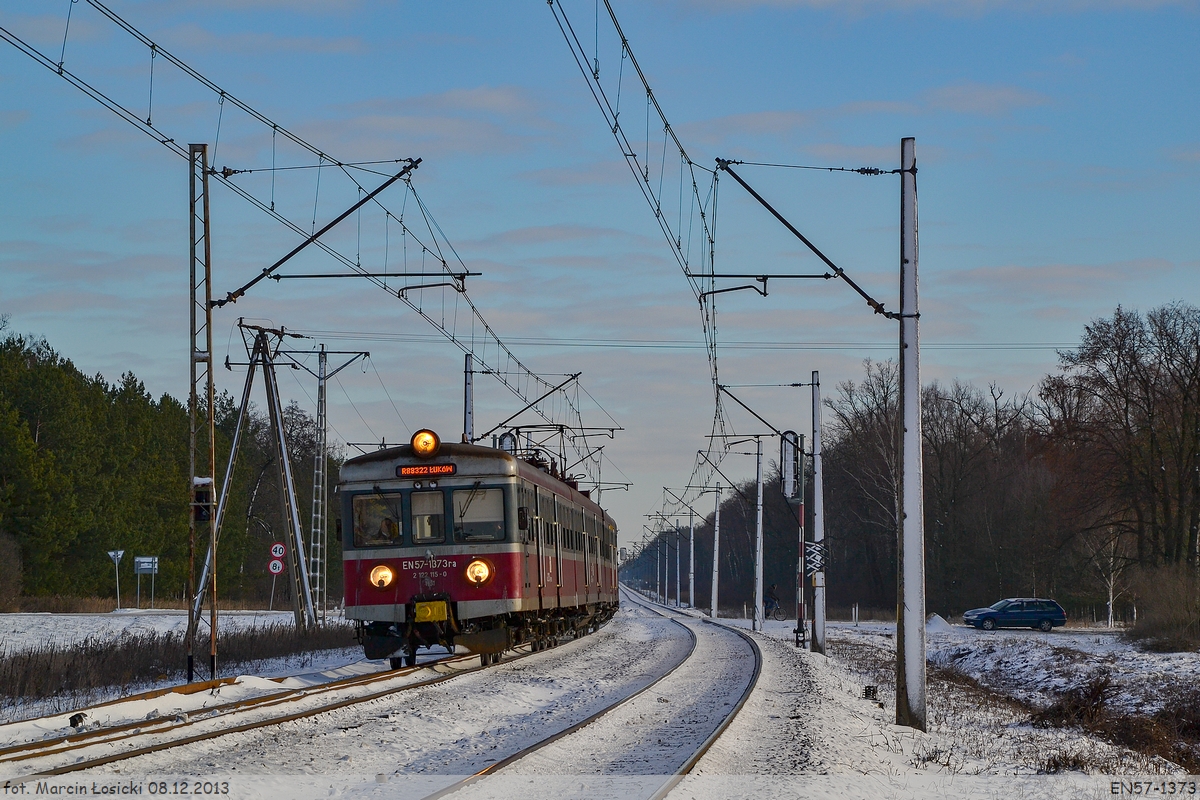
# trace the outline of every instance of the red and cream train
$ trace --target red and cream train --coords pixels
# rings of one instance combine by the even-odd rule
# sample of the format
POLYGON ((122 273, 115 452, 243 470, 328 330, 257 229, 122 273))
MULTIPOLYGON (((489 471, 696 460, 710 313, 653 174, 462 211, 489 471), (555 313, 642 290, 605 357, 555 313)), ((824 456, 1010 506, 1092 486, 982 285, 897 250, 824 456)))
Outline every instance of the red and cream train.
POLYGON ((528 641, 538 650, 563 631, 586 632, 611 617, 617 608, 616 527, 611 519, 588 495, 554 474, 552 464, 531 453, 528 461, 504 450, 466 444, 442 443, 434 432, 421 429, 407 444, 351 458, 341 468, 340 486, 346 617, 355 620, 366 658, 391 658, 393 666, 415 663, 418 647, 461 645, 481 655, 484 665, 498 659, 501 651, 528 641))

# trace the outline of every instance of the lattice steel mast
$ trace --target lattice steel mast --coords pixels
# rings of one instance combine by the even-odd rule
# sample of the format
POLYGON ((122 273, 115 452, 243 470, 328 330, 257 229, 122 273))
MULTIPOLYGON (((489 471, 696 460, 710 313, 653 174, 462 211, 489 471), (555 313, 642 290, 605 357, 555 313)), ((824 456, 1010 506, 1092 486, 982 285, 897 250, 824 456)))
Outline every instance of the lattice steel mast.
MULTIPOLYGON (((189 144, 190 169, 189 184, 190 330, 189 351, 190 372, 189 421, 189 465, 190 487, 188 590, 189 597, 196 595, 194 579, 196 536, 206 528, 210 541, 210 554, 215 554, 214 495, 215 453, 214 387, 212 373, 211 260, 207 144, 189 144), (206 453, 201 453, 202 462, 198 463, 198 438, 207 436, 206 453), (204 474, 197 474, 202 466, 204 474)), ((210 672, 213 678, 216 674, 216 634, 217 628, 216 573, 213 569, 210 578, 210 672)), ((187 635, 187 676, 190 683, 194 677, 194 642, 198 621, 199 607, 189 604, 187 635)))

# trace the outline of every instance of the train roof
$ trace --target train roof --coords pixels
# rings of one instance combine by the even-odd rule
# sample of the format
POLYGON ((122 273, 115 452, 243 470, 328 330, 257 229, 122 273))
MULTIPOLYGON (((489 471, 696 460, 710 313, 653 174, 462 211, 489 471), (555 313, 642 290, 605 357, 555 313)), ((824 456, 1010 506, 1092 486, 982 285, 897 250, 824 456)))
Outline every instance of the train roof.
MULTIPOLYGON (((494 472, 516 475, 568 497, 578 503, 592 506, 610 520, 610 516, 590 496, 542 469, 501 449, 465 443, 447 442, 442 440, 437 456, 430 461, 449 459, 493 459, 499 462, 494 472)), ((372 464, 402 460, 425 461, 414 454, 411 443, 384 448, 348 459, 342 464, 343 473, 342 480, 369 480, 383 477, 394 479, 394 475, 380 476, 368 476, 372 464), (352 477, 345 475, 348 467, 351 473, 359 473, 352 477)))
MULTIPOLYGON (((503 459, 510 461, 517 461, 515 457, 503 450, 471 444, 442 441, 437 457, 450 457, 454 456, 503 459)), ((347 459, 343 465, 353 465, 366 464, 377 461, 388 461, 400 458, 416 458, 410 443, 396 446, 384 448, 347 459)))

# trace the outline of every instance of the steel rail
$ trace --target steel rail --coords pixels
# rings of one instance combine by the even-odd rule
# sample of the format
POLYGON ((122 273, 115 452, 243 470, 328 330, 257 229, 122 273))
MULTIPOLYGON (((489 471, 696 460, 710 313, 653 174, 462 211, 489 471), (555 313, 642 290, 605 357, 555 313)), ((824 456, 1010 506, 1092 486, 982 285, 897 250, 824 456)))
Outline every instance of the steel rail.
MULTIPOLYGON (((754 655, 755 663, 751 678, 742 694, 727 716, 684 763, 669 780, 662 785, 648 800, 663 800, 683 778, 692 771, 696 765, 731 724, 750 697, 760 676, 763 662, 761 651, 757 644, 748 633, 702 616, 701 621, 735 633, 749 644, 754 655)), ((668 611, 685 616, 690 616, 666 607, 662 607, 668 611)), ((643 598, 638 599, 650 605, 656 605, 643 598)))
POLYGON ((422 798, 421 800, 438 800, 462 789, 561 739, 578 731, 639 696, 672 674, 689 660, 694 652, 697 644, 696 636, 689 628, 676 620, 670 618, 657 609, 649 608, 680 627, 691 637, 690 646, 686 654, 666 672, 635 692, 603 708, 584 719, 558 732, 527 747, 523 748, 471 775, 422 798))
MULTIPOLYGON (((264 708, 359 686, 403 677, 423 669, 445 663, 456 663, 477 658, 473 653, 436 660, 418 666, 349 677, 311 686, 280 691, 188 712, 186 720, 180 721, 178 717, 167 716, 149 720, 140 720, 69 735, 57 739, 23 743, 0 750, 0 763, 23 761, 38 758, 49 757, 100 744, 109 744, 140 736, 158 735, 234 713, 264 708)), ((419 682, 382 691, 386 694, 456 676, 471 670, 462 670, 443 678, 419 682)), ((159 690, 101 704, 105 706, 125 701, 168 694, 172 690, 159 690)), ((224 679, 216 682, 209 681, 200 691, 233 683, 235 679, 224 679)), ((185 691, 186 695, 196 691, 185 691)))
MULTIPOLYGON (((52 757, 72 750, 110 743, 140 736, 148 736, 211 720, 217 717, 296 701, 317 695, 404 676, 425 668, 479 658, 477 654, 466 654, 437 660, 413 667, 341 679, 325 684, 273 693, 196 712, 192 718, 163 730, 143 730, 154 721, 143 720, 97 731, 101 736, 118 731, 131 730, 127 735, 80 742, 71 746, 47 750, 43 741, 19 747, 26 753, 0 761, 17 761, 52 757), (226 709, 216 714, 211 713, 219 709, 226 709)), ((46 769, 16 780, 22 780, 66 774, 239 732, 243 732, 310 717, 410 690, 438 684, 488 668, 484 665, 455 671, 450 674, 324 704, 319 707, 153 744, 94 759, 77 761, 68 765, 46 769)), ((522 659, 535 653, 531 650, 506 659, 505 663, 522 659)), ((89 734, 77 734, 65 738, 74 741, 89 734)), ((62 744, 63 740, 54 740, 54 745, 62 744)), ((175 718, 165 718, 169 722, 175 722, 175 718)))

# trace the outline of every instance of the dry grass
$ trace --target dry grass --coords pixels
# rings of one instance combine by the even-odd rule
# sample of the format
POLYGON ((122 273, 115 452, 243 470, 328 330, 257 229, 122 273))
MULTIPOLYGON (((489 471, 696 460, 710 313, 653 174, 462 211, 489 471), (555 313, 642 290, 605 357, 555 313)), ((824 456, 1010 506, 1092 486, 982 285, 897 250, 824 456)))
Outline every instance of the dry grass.
MULTIPOLYGON (((1030 726, 1031 718, 1040 713, 1035 706, 983 685, 958 669, 928 665, 927 718, 930 739, 920 739, 908 758, 912 765, 953 774, 1050 773, 1080 771, 1092 774, 1152 774, 1169 772, 1174 768, 1167 761, 1183 764, 1176 750, 1164 757, 1160 749, 1137 746, 1136 737, 1111 738, 1098 731, 1083 728, 1091 738, 1081 740, 1074 720, 1095 718, 1095 693, 1106 698, 1108 689, 1079 692, 1062 710, 1048 713, 1046 719, 1062 720, 1063 726, 1049 724, 1030 726)), ((878 685, 879 697, 889 709, 894 707, 895 664, 893 651, 880 640, 880 644, 831 638, 828 643, 828 654, 866 684, 878 685)), ((1177 714, 1180 732, 1192 723, 1200 732, 1200 703, 1193 718, 1177 714)), ((1176 707, 1189 708, 1183 697, 1176 707)))
MULTIPOLYGON (((76 645, 64 647, 51 644, 32 650, 0 654, 0 703, 11 705, 14 701, 74 696, 111 688, 123 688, 181 677, 186 665, 185 637, 171 633, 148 632, 122 636, 116 639, 91 637, 76 645)), ((309 633, 298 632, 290 625, 274 625, 221 632, 218 641, 219 663, 224 667, 246 668, 273 658, 354 646, 353 626, 343 624, 326 626, 309 633)), ((208 664, 206 639, 196 649, 197 667, 202 670, 208 664)))
POLYGON ((1158 757, 1178 764, 1192 774, 1200 773, 1200 690, 1193 687, 1178 690, 1163 708, 1154 715, 1121 714, 1110 710, 1107 704, 1114 691, 1108 673, 1099 673, 1086 682, 1066 691, 1050 706, 1032 715, 1032 723, 1037 727, 1078 728, 1112 743, 1151 757, 1158 757))
MULTIPOLYGON (((895 608, 877 608, 859 607, 859 621, 872 621, 895 622, 896 618, 895 608)), ((853 618, 853 611, 851 607, 844 607, 830 606, 827 611, 827 620, 834 621, 851 622, 853 618)))

